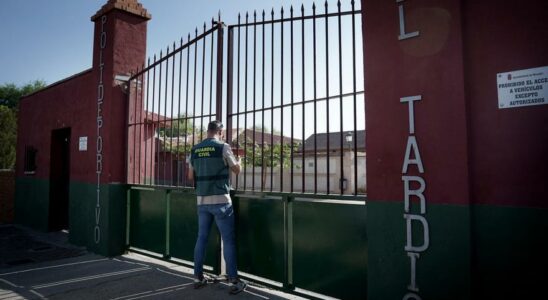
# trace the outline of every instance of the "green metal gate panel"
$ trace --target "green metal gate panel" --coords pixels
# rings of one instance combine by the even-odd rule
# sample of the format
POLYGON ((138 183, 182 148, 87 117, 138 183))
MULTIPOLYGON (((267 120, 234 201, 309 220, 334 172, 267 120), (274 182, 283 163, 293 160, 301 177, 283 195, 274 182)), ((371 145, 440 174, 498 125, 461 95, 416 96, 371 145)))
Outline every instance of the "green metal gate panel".
POLYGON ((259 199, 239 196, 233 198, 233 203, 236 215, 236 229, 238 260, 238 270, 247 273, 280 282, 285 282, 285 268, 284 213, 284 203, 281 198, 267 198, 259 199))
MULTIPOLYGON (((194 249, 197 237, 198 229, 197 207, 196 202, 196 196, 193 192, 187 191, 171 191, 169 199, 169 254, 171 257, 189 261, 193 261, 194 257, 194 249)), ((217 227, 213 223, 208 242, 208 246, 206 252, 205 265, 213 267, 215 273, 219 273, 220 269, 220 258, 219 254, 221 250, 220 237, 217 227)))
POLYGON ((293 217, 292 260, 293 283, 296 287, 343 299, 365 299, 367 288, 367 250, 366 227, 366 207, 363 201, 346 201, 303 200, 296 199, 292 204, 293 217))
POLYGON ((161 254, 166 254, 166 205, 167 203, 165 190, 156 190, 130 189, 129 213, 130 217, 129 243, 130 246, 161 254))

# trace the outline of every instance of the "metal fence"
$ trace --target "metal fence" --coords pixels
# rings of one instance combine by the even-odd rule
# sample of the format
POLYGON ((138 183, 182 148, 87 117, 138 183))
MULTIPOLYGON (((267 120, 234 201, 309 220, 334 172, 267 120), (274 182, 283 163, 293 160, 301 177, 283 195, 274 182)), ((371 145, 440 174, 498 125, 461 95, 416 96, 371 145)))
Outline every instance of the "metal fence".
POLYGON ((327 0, 322 7, 305 8, 274 11, 239 15, 237 24, 228 26, 227 50, 226 99, 222 98, 224 31, 222 21, 213 21, 208 29, 205 23, 201 35, 196 28, 193 39, 189 33, 187 42, 167 48, 165 55, 155 56, 130 78, 128 137, 128 183, 142 185, 190 187, 194 184, 188 180, 188 155, 191 147, 203 139, 207 123, 215 118, 226 121, 226 141, 242 159, 242 173, 231 178, 233 187, 239 191, 259 191, 322 194, 359 195, 366 193, 365 166, 365 115, 363 81, 363 64, 360 10, 355 7, 354 1, 329 7, 327 0), (222 112, 224 106, 227 110, 226 117, 222 112))
POLYGON ((146 185, 175 186, 188 187, 194 184, 187 179, 187 157, 192 146, 201 141, 205 133, 204 129, 211 120, 221 119, 222 109, 221 102, 223 55, 223 24, 219 21, 212 20, 209 29, 204 22, 202 34, 197 27, 193 38, 189 33, 186 44, 182 38, 178 46, 174 43, 172 47, 167 47, 165 55, 161 52, 140 69, 129 80, 130 97, 128 131, 128 170, 127 177, 128 183, 146 185))
POLYGON ((356 28, 361 29, 361 14, 351 1, 349 11, 342 11, 340 0, 334 10, 330 9, 327 0, 322 9, 313 4, 309 11, 303 5, 298 12, 291 6, 288 14, 282 7, 278 18, 272 9, 268 18, 265 12, 239 15, 237 24, 228 26, 228 58, 227 93, 228 129, 227 136, 236 152, 243 157, 243 170, 240 176, 233 176, 233 184, 238 190, 327 194, 354 194, 365 193, 365 174, 358 174, 359 170, 365 170, 365 109, 363 105, 363 73, 361 34, 356 35, 356 28))

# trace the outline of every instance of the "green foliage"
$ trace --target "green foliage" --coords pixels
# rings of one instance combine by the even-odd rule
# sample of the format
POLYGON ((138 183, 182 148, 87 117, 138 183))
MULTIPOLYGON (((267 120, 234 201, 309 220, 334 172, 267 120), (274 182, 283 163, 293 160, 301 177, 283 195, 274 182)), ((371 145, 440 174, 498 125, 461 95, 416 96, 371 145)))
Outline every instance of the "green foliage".
POLYGON ((199 134, 200 130, 198 127, 194 128, 194 122, 189 115, 187 120, 187 114, 181 114, 171 122, 172 126, 165 128, 159 128, 158 130, 159 136, 164 137, 183 137, 186 135, 192 135, 194 131, 199 134))
MULTIPOLYGON (((284 168, 285 168, 290 166, 291 150, 291 145, 287 144, 282 145, 276 144, 272 146, 265 144, 263 149, 260 145, 256 145, 248 144, 245 148, 245 152, 246 154, 242 161, 242 162, 248 166, 264 167, 268 168, 277 167, 282 163, 284 168)), ((294 144, 293 148, 294 153, 298 148, 299 144, 294 144)), ((244 149, 244 144, 240 145, 240 149, 244 149)))
POLYGON ((3 105, 11 109, 17 110, 19 100, 22 96, 27 95, 33 92, 43 88, 47 85, 45 82, 40 80, 36 80, 25 85, 19 87, 12 83, 0 85, 0 105, 3 105))
POLYGON ((11 109, 4 105, 0 105, 0 169, 11 169, 14 167, 16 154, 16 137, 17 125, 16 116, 15 112, 11 109))

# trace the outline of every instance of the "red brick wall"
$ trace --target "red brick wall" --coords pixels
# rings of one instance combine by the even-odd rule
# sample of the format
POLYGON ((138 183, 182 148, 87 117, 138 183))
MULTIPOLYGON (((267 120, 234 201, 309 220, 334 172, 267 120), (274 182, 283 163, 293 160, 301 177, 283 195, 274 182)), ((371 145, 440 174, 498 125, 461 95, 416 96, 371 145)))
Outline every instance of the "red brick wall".
POLYGON ((9 223, 13 222, 14 210, 14 200, 15 178, 15 172, 12 170, 0 170, 0 223, 9 223))

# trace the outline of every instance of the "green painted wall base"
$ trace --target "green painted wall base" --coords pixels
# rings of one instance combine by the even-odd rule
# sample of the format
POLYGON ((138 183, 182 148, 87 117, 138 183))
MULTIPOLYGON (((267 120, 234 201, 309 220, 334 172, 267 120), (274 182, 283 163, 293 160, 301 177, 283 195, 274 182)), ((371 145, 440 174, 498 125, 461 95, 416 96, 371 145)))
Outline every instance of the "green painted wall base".
MULTIPOLYGON (((69 196, 69 242, 76 245, 85 247, 90 251, 107 256, 114 256, 124 253, 126 205, 126 194, 127 186, 122 184, 106 184, 100 185, 99 220, 100 236, 96 243, 94 230, 96 223, 95 219, 97 202, 97 185, 85 183, 71 182, 69 196)), ((48 232, 49 204, 49 180, 25 177, 16 179, 15 222, 40 231, 48 232)))
POLYGON ((14 205, 15 211, 15 223, 24 225, 36 230, 47 232, 49 226, 48 222, 49 214, 49 180, 39 179, 30 176, 16 179, 15 201, 14 205))
POLYGON ((70 187, 69 222, 69 241, 74 244, 84 246, 89 250, 96 253, 107 256, 115 256, 124 253, 125 247, 126 207, 126 196, 127 186, 123 184, 106 184, 100 185, 100 206, 99 221, 100 235, 97 242, 95 236, 97 197, 97 185, 92 184, 71 182, 70 187))
MULTIPOLYGON (((470 213, 468 207, 458 206, 428 204, 425 218, 429 223, 430 237, 430 246, 426 251, 422 252, 416 262, 416 284, 419 289, 418 295, 423 299, 470 299, 471 294, 470 269, 471 260, 470 253, 470 213)), ((368 256, 368 299, 401 299, 407 294, 411 276, 410 259, 404 249, 406 242, 406 223, 403 217, 404 209, 403 202, 388 202, 368 201, 368 212, 367 233, 369 249, 368 256)), ((413 237, 421 237, 414 241, 414 245, 422 245, 422 229, 414 224, 413 237)))

